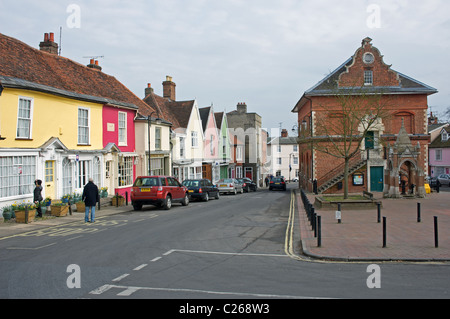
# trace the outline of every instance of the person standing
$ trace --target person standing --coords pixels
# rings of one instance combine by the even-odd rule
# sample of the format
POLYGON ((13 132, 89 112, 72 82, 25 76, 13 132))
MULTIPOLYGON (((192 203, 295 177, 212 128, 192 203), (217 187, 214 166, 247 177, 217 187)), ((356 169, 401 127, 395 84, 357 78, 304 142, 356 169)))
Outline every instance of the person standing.
POLYGON ((95 207, 97 203, 98 201, 99 203, 99 196, 98 187, 93 183, 93 179, 89 177, 89 182, 85 185, 82 196, 82 200, 84 201, 85 205, 85 222, 95 222, 95 207), (89 218, 89 212, 90 214, 90 221, 89 218))
POLYGON ((36 204, 38 217, 42 217, 41 202, 43 200, 42 193, 43 187, 40 185, 42 185, 42 181, 40 180, 35 180, 35 186, 33 194, 33 200, 35 204, 36 204))

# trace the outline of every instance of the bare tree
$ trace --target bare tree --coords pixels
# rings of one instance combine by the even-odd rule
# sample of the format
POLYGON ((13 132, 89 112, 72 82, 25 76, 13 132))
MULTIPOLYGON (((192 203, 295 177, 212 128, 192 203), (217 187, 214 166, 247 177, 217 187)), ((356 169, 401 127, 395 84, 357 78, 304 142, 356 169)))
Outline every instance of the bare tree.
POLYGON ((341 89, 333 94, 333 104, 321 105, 317 107, 314 119, 314 133, 310 140, 315 150, 325 153, 336 158, 344 161, 344 175, 343 179, 344 195, 344 199, 348 199, 348 190, 349 164, 351 159, 361 152, 361 148, 363 141, 367 138, 373 138, 367 133, 388 116, 389 98, 380 91, 375 91, 362 87, 341 89))

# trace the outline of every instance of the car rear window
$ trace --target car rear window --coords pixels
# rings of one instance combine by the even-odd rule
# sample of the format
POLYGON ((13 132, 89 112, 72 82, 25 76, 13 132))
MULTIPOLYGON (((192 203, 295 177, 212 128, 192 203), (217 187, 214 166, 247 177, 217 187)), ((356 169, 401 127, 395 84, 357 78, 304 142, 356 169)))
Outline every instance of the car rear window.
POLYGON ((187 187, 198 187, 199 185, 199 181, 197 181, 187 180, 183 182, 183 186, 184 185, 187 187))
POLYGON ((281 178, 273 178, 273 181, 276 182, 282 182, 285 181, 281 178))
POLYGON ((224 183, 232 183, 235 181, 232 179, 224 179, 224 183))
POLYGON ((161 186, 161 183, 160 178, 156 177, 150 177, 146 178, 137 178, 133 186, 136 187, 146 187, 157 186, 161 186))

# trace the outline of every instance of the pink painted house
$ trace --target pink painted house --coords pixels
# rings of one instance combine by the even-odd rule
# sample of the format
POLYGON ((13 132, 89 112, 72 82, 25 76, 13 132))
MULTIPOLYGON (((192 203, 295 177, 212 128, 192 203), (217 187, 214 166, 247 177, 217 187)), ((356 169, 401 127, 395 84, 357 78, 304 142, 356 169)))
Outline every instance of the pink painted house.
POLYGON ((215 119, 213 108, 211 105, 210 107, 200 108, 199 111, 202 123, 203 133, 204 131, 203 156, 203 163, 202 167, 203 177, 208 179, 215 183, 220 179, 220 161, 221 163, 219 148, 219 133, 215 119))
POLYGON ((429 146, 429 161, 431 176, 436 177, 442 174, 450 174, 450 127, 447 126, 442 128, 439 135, 435 138, 429 146))
POLYGON ((108 189, 108 193, 112 195, 117 193, 129 199, 132 185, 136 177, 136 165, 139 160, 139 156, 136 152, 135 133, 135 126, 134 122, 137 112, 137 108, 132 105, 120 107, 108 105, 104 105, 103 110, 103 143, 105 154, 104 158, 105 176, 104 184, 108 189))

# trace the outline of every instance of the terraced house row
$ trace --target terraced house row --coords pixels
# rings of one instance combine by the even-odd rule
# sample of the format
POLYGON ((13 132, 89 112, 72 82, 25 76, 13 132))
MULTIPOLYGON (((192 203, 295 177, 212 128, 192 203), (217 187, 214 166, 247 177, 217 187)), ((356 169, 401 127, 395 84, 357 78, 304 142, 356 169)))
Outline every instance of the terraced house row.
MULTIPOLYGON (((110 194, 129 192, 136 176, 150 174, 173 175, 180 179, 207 177, 215 182, 221 178, 242 176, 245 172, 245 140, 232 134, 229 128, 227 113, 215 112, 213 106, 200 109, 196 100, 176 101, 176 85, 168 75, 163 84, 163 97, 156 94, 149 83, 142 100, 114 77, 104 73, 97 60, 91 60, 87 66, 58 55, 58 46, 52 33, 47 33, 37 49, 9 36, 0 34, 0 208, 15 201, 32 199, 35 178, 43 181, 43 196, 57 199, 67 194, 80 193, 91 176, 99 187, 107 187, 110 194)), ((252 179, 260 178, 259 166, 263 162, 258 158, 258 166, 248 172, 252 179)))

